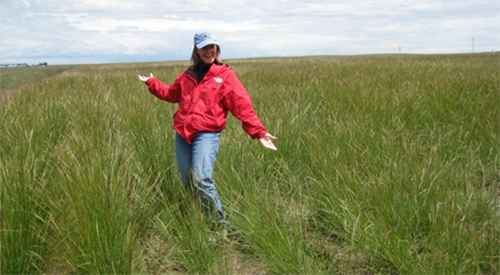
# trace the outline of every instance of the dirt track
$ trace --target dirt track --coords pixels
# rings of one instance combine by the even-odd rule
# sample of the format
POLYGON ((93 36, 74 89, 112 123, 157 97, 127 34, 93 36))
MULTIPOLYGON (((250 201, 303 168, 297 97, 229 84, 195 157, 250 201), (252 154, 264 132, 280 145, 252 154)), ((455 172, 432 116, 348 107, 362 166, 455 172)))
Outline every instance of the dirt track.
POLYGON ((27 83, 23 84, 13 87, 5 89, 0 91, 0 102, 1 102, 16 94, 20 91, 30 86, 42 83, 43 82, 48 81, 52 78, 56 77, 69 70, 73 69, 75 67, 71 67, 56 73, 52 75, 31 81, 27 83))

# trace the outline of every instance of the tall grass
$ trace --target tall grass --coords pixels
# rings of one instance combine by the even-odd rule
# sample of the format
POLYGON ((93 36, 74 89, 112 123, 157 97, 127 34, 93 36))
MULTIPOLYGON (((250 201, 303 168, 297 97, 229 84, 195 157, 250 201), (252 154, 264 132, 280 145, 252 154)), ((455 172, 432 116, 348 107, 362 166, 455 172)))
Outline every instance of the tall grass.
POLYGON ((197 205, 180 183, 175 162, 172 118, 176 106, 155 99, 136 78, 136 74, 154 73, 159 79, 170 82, 189 65, 184 62, 81 66, 42 83, 25 88, 16 95, 0 103, 1 274, 53 273, 211 273, 224 274, 267 273, 320 274, 345 273, 500 273, 499 197, 500 193, 499 54, 476 54, 471 55, 403 55, 230 60, 230 64, 250 93, 259 116, 270 132, 278 137, 278 152, 267 151, 243 132, 239 121, 231 117, 223 134, 214 176, 227 216, 229 230, 228 241, 220 240, 207 224, 197 205))

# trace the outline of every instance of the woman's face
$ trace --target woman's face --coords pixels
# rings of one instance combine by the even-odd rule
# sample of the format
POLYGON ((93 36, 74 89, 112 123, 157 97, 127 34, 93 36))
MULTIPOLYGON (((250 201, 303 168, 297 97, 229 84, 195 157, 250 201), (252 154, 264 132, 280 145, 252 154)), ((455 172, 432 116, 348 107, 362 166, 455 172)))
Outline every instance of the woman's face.
POLYGON ((197 49, 197 52, 201 59, 204 63, 209 65, 213 63, 214 63, 216 57, 217 47, 215 44, 210 44, 200 49, 197 49))

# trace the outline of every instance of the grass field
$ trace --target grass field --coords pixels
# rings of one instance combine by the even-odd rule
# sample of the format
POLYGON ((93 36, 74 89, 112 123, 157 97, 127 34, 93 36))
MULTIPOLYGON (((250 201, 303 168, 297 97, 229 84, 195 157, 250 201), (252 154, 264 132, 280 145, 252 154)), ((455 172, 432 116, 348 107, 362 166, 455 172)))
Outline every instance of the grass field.
POLYGON ((37 80, 54 75, 72 67, 74 67, 70 65, 54 65, 56 66, 38 67, 24 67, 4 68, 0 68, 0 91, 37 80))
POLYGON ((461 55, 400 55, 344 56, 228 60, 251 96, 256 110, 269 132, 278 137, 277 152, 266 150, 245 134, 239 121, 231 116, 221 138, 220 151, 214 173, 229 225, 228 241, 220 240, 205 222, 194 200, 184 192, 175 163, 172 117, 177 106, 155 99, 136 75, 152 73, 161 80, 170 84, 189 64, 185 62, 141 63, 79 66, 35 85, 26 86, 0 102, 0 174, 1 274, 132 274, 157 273, 180 274, 493 274, 500 274, 500 92, 499 54, 465 54, 461 55))

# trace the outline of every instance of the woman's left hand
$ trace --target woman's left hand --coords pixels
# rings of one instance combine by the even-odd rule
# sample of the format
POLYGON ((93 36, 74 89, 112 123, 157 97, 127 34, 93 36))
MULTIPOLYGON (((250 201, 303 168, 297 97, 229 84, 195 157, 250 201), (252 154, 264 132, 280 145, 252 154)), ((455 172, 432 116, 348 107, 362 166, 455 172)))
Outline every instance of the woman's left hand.
POLYGON ((271 150, 276 151, 278 150, 276 146, 273 144, 272 140, 277 140, 277 137, 275 137, 268 133, 266 133, 266 135, 260 138, 259 139, 260 143, 266 148, 271 150))

